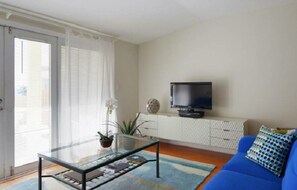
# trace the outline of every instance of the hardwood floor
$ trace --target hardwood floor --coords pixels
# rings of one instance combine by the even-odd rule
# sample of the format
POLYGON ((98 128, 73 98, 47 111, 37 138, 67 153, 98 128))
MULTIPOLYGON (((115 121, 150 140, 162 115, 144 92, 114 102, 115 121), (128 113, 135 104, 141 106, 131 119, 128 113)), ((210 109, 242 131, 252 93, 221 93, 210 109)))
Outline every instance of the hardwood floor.
MULTIPOLYGON (((201 184, 197 190, 201 190, 206 183, 218 172, 220 171, 222 167, 232 156, 232 155, 215 152, 192 148, 170 144, 164 143, 160 143, 160 153, 182 158, 189 160, 197 161, 216 165, 217 166, 210 176, 208 176, 206 180, 201 184)), ((16 184, 34 177, 37 177, 37 172, 34 172, 34 173, 4 182, 4 183, 0 184, 0 189, 16 184)), ((49 172, 53 170, 57 169, 57 167, 51 167, 47 169, 46 168, 45 172, 49 172)), ((152 149, 151 147, 150 151, 154 151, 153 147, 152 149)))

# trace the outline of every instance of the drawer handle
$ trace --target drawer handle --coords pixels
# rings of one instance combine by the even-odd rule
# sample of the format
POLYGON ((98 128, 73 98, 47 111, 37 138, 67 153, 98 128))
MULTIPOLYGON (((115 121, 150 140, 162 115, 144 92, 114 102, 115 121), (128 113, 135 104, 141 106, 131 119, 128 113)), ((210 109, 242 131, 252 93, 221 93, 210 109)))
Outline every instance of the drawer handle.
POLYGON ((222 121, 225 123, 229 123, 231 121, 222 121))
POLYGON ((231 139, 224 139, 222 140, 228 141, 231 139))
POLYGON ((228 132, 229 132, 231 131, 227 129, 223 129, 223 131, 228 132))
POLYGON ((147 130, 150 128, 143 128, 147 130))

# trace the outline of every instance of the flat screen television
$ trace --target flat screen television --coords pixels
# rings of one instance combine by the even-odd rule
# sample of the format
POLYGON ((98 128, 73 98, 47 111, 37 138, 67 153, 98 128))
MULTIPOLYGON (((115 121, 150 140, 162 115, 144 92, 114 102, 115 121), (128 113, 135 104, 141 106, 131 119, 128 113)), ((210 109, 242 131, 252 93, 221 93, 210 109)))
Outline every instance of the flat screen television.
POLYGON ((212 82, 171 82, 170 99, 171 107, 174 108, 180 108, 184 110, 205 109, 212 109, 212 82))

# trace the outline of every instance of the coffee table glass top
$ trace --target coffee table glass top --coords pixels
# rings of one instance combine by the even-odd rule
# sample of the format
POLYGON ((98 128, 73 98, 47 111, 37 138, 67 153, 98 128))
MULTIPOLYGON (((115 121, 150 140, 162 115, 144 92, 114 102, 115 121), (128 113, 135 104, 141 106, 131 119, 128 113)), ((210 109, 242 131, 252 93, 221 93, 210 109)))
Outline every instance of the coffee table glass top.
POLYGON ((116 134, 113 141, 111 147, 107 148, 103 148, 100 144, 99 139, 95 139, 55 149, 45 152, 37 154, 38 156, 46 159, 55 163, 60 164, 74 168, 81 171, 85 171, 93 168, 103 166, 109 163, 125 157, 132 154, 158 143, 158 140, 155 140, 131 136, 120 134, 116 134))

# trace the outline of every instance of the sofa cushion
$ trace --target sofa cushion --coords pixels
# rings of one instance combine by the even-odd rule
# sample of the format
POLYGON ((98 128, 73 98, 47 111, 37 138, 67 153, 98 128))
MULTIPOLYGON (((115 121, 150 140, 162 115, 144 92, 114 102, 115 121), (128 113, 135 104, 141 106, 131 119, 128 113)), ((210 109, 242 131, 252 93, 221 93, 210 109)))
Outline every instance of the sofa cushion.
POLYGON ((281 134, 293 135, 294 142, 297 138, 297 130, 292 128, 291 129, 287 128, 282 129, 284 128, 276 128, 278 129, 274 129, 273 131, 281 134))
POLYGON ((282 188, 285 190, 296 190, 297 184, 297 140, 296 140, 292 147, 289 157, 286 167, 285 174, 282 183, 282 188))
POLYGON ((274 129, 271 131, 282 134, 294 135, 296 133, 296 129, 292 129, 288 130, 290 129, 286 129, 276 128, 278 129, 274 129))
POLYGON ((207 183, 203 189, 204 190, 281 190, 281 184, 265 180, 251 176, 230 171, 224 170, 222 170, 207 183))
POLYGON ((245 136, 241 138, 238 145, 238 152, 244 153, 248 153, 247 152, 253 144, 253 143, 256 138, 255 136, 245 136))
POLYGON ((247 153, 247 158, 253 161, 266 168, 272 172, 276 175, 279 176, 281 175, 288 155, 293 141, 293 135, 288 135, 276 133, 274 132, 270 129, 264 126, 263 125, 260 129, 259 134, 258 134, 254 143, 247 153))
POLYGON ((247 155, 244 153, 238 153, 232 157, 223 168, 223 170, 227 170, 237 172, 244 174, 249 175, 270 181, 278 183, 281 183, 282 180, 283 179, 278 177, 268 170, 257 164, 253 162, 245 157, 247 155))

